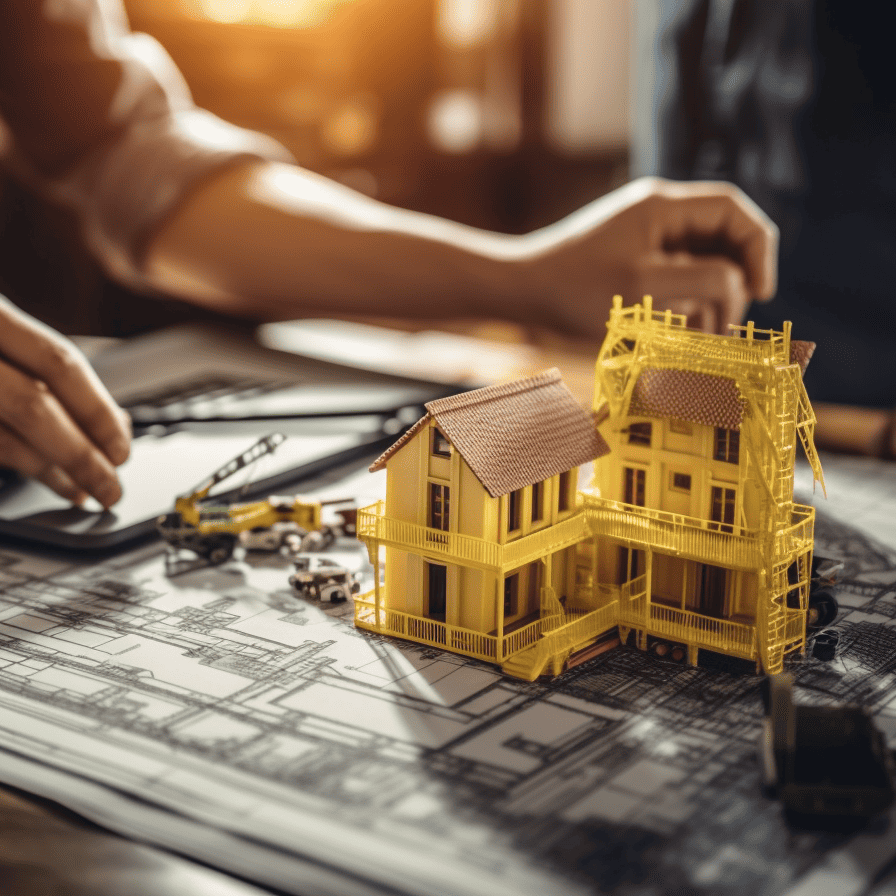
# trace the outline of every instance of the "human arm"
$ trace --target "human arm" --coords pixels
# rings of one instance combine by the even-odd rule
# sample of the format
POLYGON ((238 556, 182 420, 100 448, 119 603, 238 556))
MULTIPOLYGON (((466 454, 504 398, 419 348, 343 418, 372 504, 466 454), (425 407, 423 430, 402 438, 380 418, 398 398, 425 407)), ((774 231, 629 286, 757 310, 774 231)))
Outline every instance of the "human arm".
POLYGON ((495 234, 385 205, 297 167, 276 162, 288 155, 265 137, 228 125, 194 106, 176 68, 158 44, 143 35, 131 35, 116 0, 85 0, 66 6, 13 0, 12 28, 0 34, 0 109, 12 137, 8 166, 37 189, 73 208, 95 253, 113 275, 138 287, 155 289, 220 310, 265 319, 308 315, 372 314, 411 317, 497 317, 599 338, 614 292, 633 300, 650 291, 659 307, 673 306, 704 327, 717 330, 738 319, 748 297, 768 297, 774 278, 775 228, 740 194, 725 185, 679 185, 653 180, 639 180, 545 229, 521 237, 495 234))
POLYGON ((371 314, 416 318, 493 317, 600 338, 615 292, 633 301, 648 293, 655 296, 657 307, 670 307, 705 329, 724 333, 729 323, 739 323, 750 298, 768 299, 774 291, 778 231, 765 215, 737 189, 725 184, 681 184, 644 177, 598 200, 548 228, 522 236, 496 234, 385 205, 294 166, 254 162, 229 170, 192 193, 149 243, 144 273, 155 287, 220 311, 266 320, 314 315, 371 314))
POLYGON ((80 352, 59 334, 25 314, 0 295, 0 465, 39 480, 66 499, 80 504, 90 495, 108 508, 122 497, 114 467, 126 461, 129 453, 130 430, 126 416, 119 410, 80 352))

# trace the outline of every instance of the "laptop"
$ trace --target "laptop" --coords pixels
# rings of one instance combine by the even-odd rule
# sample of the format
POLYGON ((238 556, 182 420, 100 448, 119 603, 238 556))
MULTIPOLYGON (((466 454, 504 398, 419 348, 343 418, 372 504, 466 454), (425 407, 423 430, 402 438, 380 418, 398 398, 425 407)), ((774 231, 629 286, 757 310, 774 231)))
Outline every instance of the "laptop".
POLYGON ((172 511, 175 497, 192 492, 216 471, 272 431, 288 436, 276 450, 221 484, 213 494, 219 501, 244 500, 301 485, 336 467, 371 459, 425 413, 424 402, 460 391, 455 386, 367 370, 261 346, 249 333, 214 326, 190 324, 115 343, 94 355, 91 362, 117 402, 130 411, 136 429, 130 459, 118 469, 124 498, 107 512, 92 502, 75 508, 39 483, 5 472, 0 479, 0 535, 61 548, 90 551, 113 548, 153 532, 157 516, 172 511))

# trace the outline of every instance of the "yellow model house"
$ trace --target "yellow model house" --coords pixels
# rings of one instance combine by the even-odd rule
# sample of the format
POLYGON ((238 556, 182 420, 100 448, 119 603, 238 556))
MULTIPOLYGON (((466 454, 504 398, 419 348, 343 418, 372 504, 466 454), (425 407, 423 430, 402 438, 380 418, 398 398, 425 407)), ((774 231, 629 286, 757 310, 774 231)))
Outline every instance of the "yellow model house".
POLYGON ((555 369, 539 376, 429 402, 427 415, 370 467, 388 470, 386 501, 358 513, 359 537, 366 541, 376 570, 376 591, 357 599, 355 621, 359 627, 414 640, 497 663, 507 672, 529 677, 528 671, 514 667, 515 657, 538 645, 529 662, 542 666, 555 654, 589 642, 616 623, 602 617, 597 607, 566 609, 575 589, 576 546, 591 535, 577 493, 577 468, 609 450, 590 417, 575 401, 555 369), (385 577, 381 581, 380 546, 385 546, 385 577))
POLYGON ((605 419, 601 426, 612 451, 595 465, 600 497, 586 497, 589 519, 597 536, 595 578, 617 590, 620 635, 660 654, 685 652, 693 664, 701 648, 753 660, 768 673, 781 671, 785 654, 804 650, 809 597, 814 509, 793 503, 793 474, 797 442, 802 444, 818 480, 822 475, 812 439, 814 417, 801 378, 813 346, 791 340, 789 322, 781 333, 737 327, 731 336, 715 336, 687 329, 681 316, 653 313, 648 296, 643 306, 623 309, 617 299, 597 363, 594 405, 605 419))
POLYGON ((375 590, 356 599, 355 625, 494 662, 509 674, 532 681, 543 673, 558 674, 595 644, 615 635, 644 649, 696 663, 701 649, 746 658, 769 673, 781 671, 785 654, 805 649, 815 511, 793 503, 793 471, 797 441, 803 445, 818 480, 822 476, 812 440, 814 418, 801 379, 812 346, 790 340, 789 323, 781 333, 737 327, 732 336, 714 336, 687 329, 683 316, 653 312, 650 300, 625 310, 617 296, 597 364, 593 417, 579 408, 556 372, 430 402, 425 416, 371 467, 388 471, 386 501, 359 512, 358 530, 376 568, 375 590), (576 467, 593 459, 599 495, 576 491, 576 467))

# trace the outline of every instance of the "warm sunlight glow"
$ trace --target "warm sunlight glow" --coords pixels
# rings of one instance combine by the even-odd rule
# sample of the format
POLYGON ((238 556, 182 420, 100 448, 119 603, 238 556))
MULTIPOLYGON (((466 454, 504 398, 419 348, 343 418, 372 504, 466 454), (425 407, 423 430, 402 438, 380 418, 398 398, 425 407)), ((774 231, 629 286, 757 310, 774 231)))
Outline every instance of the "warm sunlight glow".
POLYGON ((245 20, 249 13, 251 5, 251 0, 202 0, 201 5, 202 13, 209 18, 222 23, 235 23, 245 20))
POLYGON ((470 91, 453 90, 438 93, 432 98, 427 124, 430 138, 439 149, 452 153, 465 153, 474 150, 481 142, 483 127, 481 102, 478 96, 470 91))
POLYGON ((321 23, 331 14, 336 7, 353 0, 200 0, 199 7, 200 15, 217 22, 228 24, 242 23, 262 25, 280 28, 309 28, 321 23))
POLYGON ((357 155, 369 150, 375 142, 377 134, 377 116, 369 105, 361 101, 348 104, 337 110, 325 122, 322 135, 325 143, 330 149, 344 156, 357 155))
POLYGON ((484 44, 493 34, 497 26, 498 16, 498 0, 441 0, 439 7, 439 34, 448 45, 460 48, 470 48, 484 44))

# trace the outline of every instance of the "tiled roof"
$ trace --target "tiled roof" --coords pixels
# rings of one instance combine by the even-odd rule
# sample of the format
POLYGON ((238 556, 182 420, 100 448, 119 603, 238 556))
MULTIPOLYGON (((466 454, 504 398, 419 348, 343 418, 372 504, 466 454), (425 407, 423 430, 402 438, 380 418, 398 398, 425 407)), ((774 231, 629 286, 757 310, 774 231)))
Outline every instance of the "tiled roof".
MULTIPOLYGON (((630 416, 672 417, 700 424, 739 430, 742 422, 745 403, 734 379, 720 376, 678 369, 644 368, 634 388, 629 408, 630 416)), ((790 361, 799 365, 803 374, 815 348, 815 343, 792 340, 790 344, 790 361)))
POLYGON ((429 413, 379 458, 370 469, 381 469, 391 455, 406 443, 430 417, 460 454, 492 497, 497 497, 583 464, 607 453, 609 448, 594 426, 591 414, 578 405, 555 368, 540 375, 510 383, 493 386, 429 402, 426 406, 429 413))
POLYGON ((629 410, 630 416, 672 417, 700 424, 739 430, 743 415, 744 401, 733 379, 694 371, 649 367, 643 369, 633 389, 629 410))
POLYGON ((802 373, 804 374, 816 347, 814 342, 791 340, 790 345, 790 361, 799 365, 802 373))

